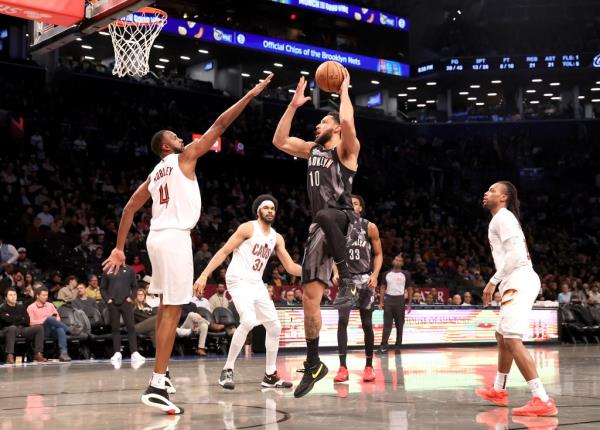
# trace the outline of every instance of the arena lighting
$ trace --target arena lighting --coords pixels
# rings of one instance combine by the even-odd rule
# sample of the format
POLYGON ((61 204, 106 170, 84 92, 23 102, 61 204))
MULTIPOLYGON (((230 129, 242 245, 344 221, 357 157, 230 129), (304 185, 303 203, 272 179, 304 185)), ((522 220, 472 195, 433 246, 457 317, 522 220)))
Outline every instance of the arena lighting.
POLYGON ((375 80, 371 80, 371 83, 375 85, 379 85, 380 83, 379 81, 375 80))
POLYGON ((559 96, 554 96, 556 97, 551 97, 552 100, 561 100, 561 97, 559 96))
POLYGON ((274 66, 280 68, 284 67, 283 66, 283 64, 281 63, 274 63, 274 66))
POLYGON ((459 92, 459 95, 467 95, 470 93, 467 91, 463 91, 459 92))
POLYGON ((595 103, 599 103, 600 101, 600 99, 592 99, 591 102, 595 103))
POLYGON ((494 84, 499 84, 503 82, 500 80, 492 80, 491 83, 494 84))
POLYGON ((241 76, 244 77, 250 77, 250 74, 246 73, 241 73, 241 76))
POLYGON ((291 93, 295 93, 295 90, 293 89, 288 89, 288 92, 291 93))
POLYGON ((424 104, 420 103, 422 104, 417 104, 417 107, 426 107, 426 104, 424 104))
POLYGON ((163 63, 169 63, 170 61, 169 59, 163 58, 159 58, 159 61, 163 63))
POLYGON ((155 48, 158 49, 164 49, 164 46, 156 44, 152 46, 155 48))
POLYGON ((600 81, 596 81, 596 84, 600 85, 600 81))
POLYGON ((531 103, 529 104, 539 104, 539 101, 535 100, 533 100, 529 102, 531 103))
POLYGON ((81 45, 81 47, 82 49, 91 50, 93 49, 92 46, 88 45, 81 45))
POLYGON ((535 78, 531 80, 531 82, 538 83, 543 81, 543 80, 539 78, 535 78))
POLYGON ((552 86, 560 86, 560 83, 558 82, 553 82, 548 85, 552 86))
POLYGON ((553 93, 544 93, 543 96, 548 97, 552 97, 553 95, 553 93))
POLYGON ((308 75, 311 74, 307 71, 301 71, 300 73, 303 75, 308 75))
POLYGON ((101 35, 105 36, 109 36, 110 34, 110 33, 103 31, 102 31, 97 32, 101 35))
POLYGON ((76 41, 80 42, 81 40, 82 42, 82 38, 78 37, 77 36, 76 41))
POLYGON ((95 57, 91 56, 84 56, 84 59, 91 60, 95 60, 95 57))
POLYGON ((406 93, 400 93, 399 92, 398 97, 407 97, 408 94, 406 93))
POLYGON ((600 91, 600 88, 598 87, 595 87, 591 88, 591 91, 600 91))
POLYGON ((477 99, 477 97, 468 97, 467 100, 472 101, 478 100, 477 99))
POLYGON ((476 106, 482 106, 486 103, 482 102, 478 102, 477 101, 476 106))
POLYGON ((581 95, 577 97, 579 98, 577 99, 585 99, 585 96, 581 95))
POLYGON ((417 90, 417 87, 413 86, 409 87, 407 87, 408 92, 409 91, 412 91, 417 90))
POLYGON ((332 97, 334 98, 338 98, 339 96, 340 95, 333 93, 335 94, 331 94, 332 97))
POLYGON ((457 11, 457 14, 461 15, 462 13, 462 12, 459 8, 457 11))
POLYGON ((480 88, 480 85, 474 84, 469 86, 471 87, 469 88, 476 89, 480 88))
POLYGON ((270 74, 273 72, 269 70, 263 70, 263 73, 266 74, 270 74))
POLYGON ((182 55, 181 54, 180 59, 185 60, 190 60, 191 58, 187 56, 182 55))
POLYGON ((426 103, 429 104, 433 104, 437 101, 433 100, 427 100, 426 103))
POLYGON ((259 79, 259 83, 265 82, 264 81, 264 79, 259 79))
POLYGON ((435 86, 438 84, 435 82, 427 82, 426 85, 429 86, 435 86))
POLYGON ((208 50, 200 49, 197 51, 202 54, 209 54, 209 51, 208 50))
POLYGON ((492 96, 497 96, 497 93, 488 93, 487 96, 494 97, 492 96))
POLYGON ((159 69, 163 69, 166 67, 160 64, 158 64, 154 66, 159 69))
POLYGON ((532 89, 528 90, 526 90, 526 93, 536 93, 536 90, 532 89))
POLYGON ((417 102, 417 99, 408 99, 407 102, 412 102, 410 103, 417 102))

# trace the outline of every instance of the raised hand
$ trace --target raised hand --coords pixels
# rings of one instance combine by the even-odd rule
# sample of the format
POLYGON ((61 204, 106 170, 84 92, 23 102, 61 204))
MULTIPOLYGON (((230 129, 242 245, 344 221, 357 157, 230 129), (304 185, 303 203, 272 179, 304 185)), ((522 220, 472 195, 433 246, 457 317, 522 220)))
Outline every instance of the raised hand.
POLYGON ((350 75, 347 69, 344 66, 343 70, 343 74, 344 78, 340 86, 339 95, 343 92, 347 92, 349 88, 350 82, 350 75))
POLYGON ((271 81, 274 75, 275 74, 271 73, 263 80, 264 81, 259 83, 247 93, 254 97, 255 97, 259 95, 268 85, 271 81))
POLYGON ((292 100, 290 104, 294 107, 298 108, 305 104, 307 101, 311 100, 311 96, 304 96, 307 82, 303 75, 299 81, 294 95, 292 100))

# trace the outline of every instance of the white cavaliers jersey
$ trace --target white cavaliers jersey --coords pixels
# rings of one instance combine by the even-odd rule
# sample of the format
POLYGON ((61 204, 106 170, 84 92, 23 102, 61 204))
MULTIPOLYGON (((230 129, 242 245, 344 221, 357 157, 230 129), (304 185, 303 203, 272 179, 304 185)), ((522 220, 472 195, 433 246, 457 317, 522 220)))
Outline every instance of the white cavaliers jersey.
POLYGON ((152 216, 150 230, 161 230, 168 229, 191 230, 196 224, 200 216, 201 206, 201 199, 198 181, 187 178, 181 170, 179 164, 179 154, 170 154, 162 159, 155 167, 149 177, 149 190, 153 200, 152 209, 152 216))
POLYGON ((515 269, 522 267, 532 267, 532 264, 527 247, 526 240, 520 224, 514 214, 506 208, 501 208, 493 217, 489 225, 488 236, 492 252, 494 263, 497 271, 503 268, 507 278, 515 269), (511 238, 516 238, 520 243, 522 240, 522 247, 515 249, 517 257, 511 267, 505 267, 504 268, 507 252, 503 243, 511 238))
POLYGON ((262 280, 263 273, 269 259, 275 248, 277 235, 275 230, 272 227, 266 236, 263 232, 258 221, 252 221, 253 231, 252 236, 239 245, 233 252, 233 256, 226 273, 226 277, 249 279, 250 280, 262 280))

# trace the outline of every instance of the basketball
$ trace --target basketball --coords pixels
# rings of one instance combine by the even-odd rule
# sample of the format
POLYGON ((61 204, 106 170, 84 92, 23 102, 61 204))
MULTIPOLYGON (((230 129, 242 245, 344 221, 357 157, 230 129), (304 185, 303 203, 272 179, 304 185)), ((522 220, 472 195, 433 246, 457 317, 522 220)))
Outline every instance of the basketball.
POLYGON ((331 93, 337 93, 339 90, 344 78, 343 67, 339 62, 333 61, 327 61, 321 64, 320 64, 316 71, 315 77, 316 79, 316 83, 321 90, 331 93))

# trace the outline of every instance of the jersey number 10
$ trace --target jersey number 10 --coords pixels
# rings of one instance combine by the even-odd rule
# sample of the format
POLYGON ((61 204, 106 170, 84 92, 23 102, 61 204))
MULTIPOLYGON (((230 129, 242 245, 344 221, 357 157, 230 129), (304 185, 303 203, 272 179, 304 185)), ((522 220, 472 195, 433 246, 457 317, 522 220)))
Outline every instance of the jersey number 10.
POLYGON ((315 171, 313 172, 309 172, 310 184, 312 187, 321 185, 320 184, 320 173, 319 171, 315 171))

